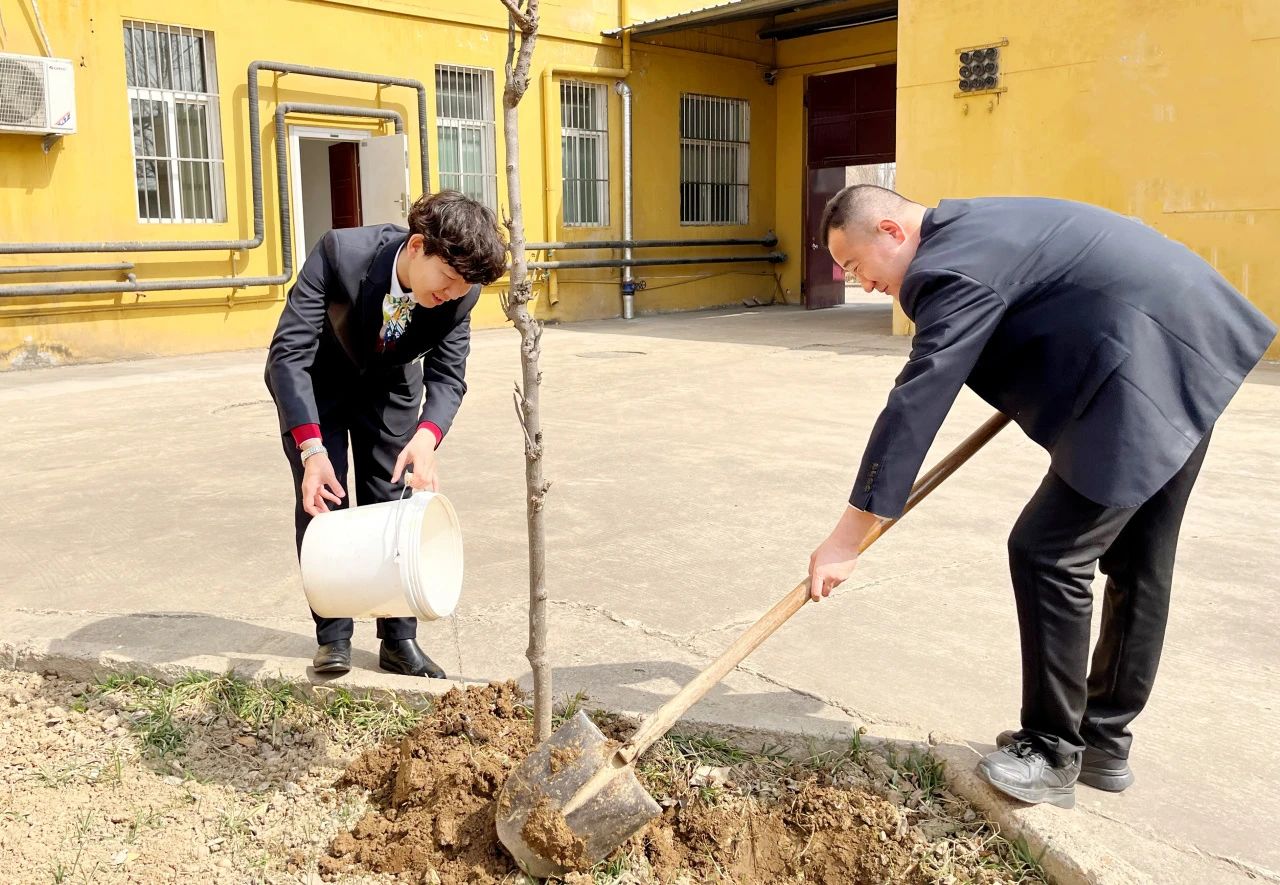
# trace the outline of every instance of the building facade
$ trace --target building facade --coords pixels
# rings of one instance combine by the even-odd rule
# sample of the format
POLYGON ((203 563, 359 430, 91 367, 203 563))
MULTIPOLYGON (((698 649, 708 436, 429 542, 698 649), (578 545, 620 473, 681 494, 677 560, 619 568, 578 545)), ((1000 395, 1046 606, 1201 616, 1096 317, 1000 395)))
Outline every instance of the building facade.
MULTIPOLYGON (((989 193, 1033 193, 1092 201, 1142 218, 1197 250, 1273 317, 1280 317, 1280 256, 1266 246, 1280 234, 1280 176, 1268 175, 1265 159, 1280 130, 1280 98, 1262 87, 1280 70, 1280 7, 1268 0, 1074 3, 746 0, 690 11, 687 0, 622 0, 616 3, 543 3, 541 32, 519 125, 527 238, 542 243, 618 241, 624 234, 624 115, 629 107, 632 238, 674 244, 635 250, 633 303, 637 313, 768 302, 828 306, 844 302, 844 284, 813 229, 824 200, 848 180, 888 181, 922 202, 989 193)), ((6 6, 0 49, 0 368, 261 347, 268 342, 290 280, 310 246, 332 227, 403 219, 408 202, 425 190, 460 188, 503 213, 507 207, 502 97, 507 38, 506 10, 497 0, 460 8, 434 0, 242 0, 181 4, 147 0, 19 1, 6 6), (59 91, 69 78, 75 91, 68 120, 59 91), (47 99, 48 119, 20 129, 47 99)), ((552 322, 620 316, 624 272, 617 265, 619 248, 537 250, 531 260, 575 265, 536 271, 536 314, 552 322)), ((485 292, 474 318, 478 327, 502 325, 501 280, 485 292)))

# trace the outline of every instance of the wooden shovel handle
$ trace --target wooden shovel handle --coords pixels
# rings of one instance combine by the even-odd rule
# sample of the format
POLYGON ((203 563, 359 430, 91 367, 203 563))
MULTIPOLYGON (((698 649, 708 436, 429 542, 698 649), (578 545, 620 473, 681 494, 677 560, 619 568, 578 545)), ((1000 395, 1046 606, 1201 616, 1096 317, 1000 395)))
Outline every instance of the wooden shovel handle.
MULTIPOLYGON (((777 629, 809 601, 809 582, 807 577, 746 631, 710 665, 700 673, 640 726, 632 737, 617 753, 626 763, 633 761, 666 732, 681 716, 777 629)), ((1010 418, 998 413, 987 421, 915 483, 904 507, 903 516, 913 508, 1009 423, 1010 418)), ((901 518, 880 520, 867 535, 860 548, 860 552, 865 550, 901 518)))

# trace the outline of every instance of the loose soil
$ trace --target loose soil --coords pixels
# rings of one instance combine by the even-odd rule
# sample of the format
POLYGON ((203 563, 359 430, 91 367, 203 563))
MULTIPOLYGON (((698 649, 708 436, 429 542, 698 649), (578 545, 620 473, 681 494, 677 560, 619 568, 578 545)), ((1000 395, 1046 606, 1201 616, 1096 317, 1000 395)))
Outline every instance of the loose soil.
MULTIPOLYGON (((1003 883, 1040 881, 1003 865, 990 829, 960 800, 941 791, 927 797, 877 755, 856 753, 807 765, 741 754, 722 786, 715 786, 693 754, 663 741, 639 761, 638 775, 665 813, 590 873, 569 874, 568 882, 683 883, 887 883, 915 885, 937 882, 1003 883)), ((369 790, 373 806, 350 833, 336 838, 320 870, 329 877, 360 869, 400 874, 446 885, 478 885, 514 881, 517 870, 497 839, 494 823, 499 790, 506 776, 532 748, 531 727, 519 688, 508 683, 448 692, 416 730, 394 744, 367 751, 348 770, 339 784, 369 790)), ((531 846, 563 866, 580 866, 581 847, 554 806, 543 805, 533 812, 522 834, 531 846)), ((626 737, 626 730, 607 716, 596 719, 608 737, 626 737)))
MULTIPOLYGON (((483 885, 526 881, 495 838, 494 808, 504 778, 534 746, 525 701, 512 683, 451 692, 405 737, 377 743, 352 719, 309 709, 259 722, 195 703, 164 711, 158 725, 128 692, 45 675, 0 671, 0 881, 23 883, 309 883, 418 883, 483 885), (171 726, 181 732, 181 742, 168 744, 171 726)), ((640 762, 638 776, 664 809, 662 816, 593 870, 564 877, 572 885, 653 885, 657 883, 983 883, 1040 882, 963 802, 937 789, 925 789, 877 755, 855 752, 802 764, 742 753, 711 741, 677 738, 659 742, 640 762)), ((629 730, 605 715, 593 717, 609 738, 625 738, 629 730)))

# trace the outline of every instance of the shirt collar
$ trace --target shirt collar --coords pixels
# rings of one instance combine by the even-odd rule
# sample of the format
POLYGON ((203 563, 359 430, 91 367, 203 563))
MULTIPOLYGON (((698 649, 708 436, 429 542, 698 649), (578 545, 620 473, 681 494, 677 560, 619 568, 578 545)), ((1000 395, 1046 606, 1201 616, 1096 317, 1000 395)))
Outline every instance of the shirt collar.
POLYGON ((390 289, 389 295, 394 298, 402 299, 410 296, 410 293, 403 288, 399 281, 398 274, 398 262, 400 255, 404 247, 402 243, 393 260, 392 267, 390 289))

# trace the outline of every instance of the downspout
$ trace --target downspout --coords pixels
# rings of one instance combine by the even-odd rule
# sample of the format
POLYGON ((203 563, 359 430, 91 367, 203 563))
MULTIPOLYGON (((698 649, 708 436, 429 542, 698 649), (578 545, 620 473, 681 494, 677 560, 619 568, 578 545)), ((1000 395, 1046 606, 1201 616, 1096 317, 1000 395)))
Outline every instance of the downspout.
MULTIPOLYGON (((553 199, 560 174, 553 175, 552 157, 560 154, 554 149, 558 144, 558 122, 559 98, 555 90, 555 76, 564 75, 626 80, 631 72, 632 64, 630 31, 622 30, 622 68, 581 65, 548 66, 542 71, 543 147, 544 208, 544 236, 551 241, 557 231, 553 199)), ((550 271, 547 280, 548 302, 553 305, 558 302, 558 282, 555 271, 550 271)), ((619 0, 620 27, 625 28, 629 25, 629 0, 619 0)), ((624 191, 630 187, 629 180, 624 182, 624 191)), ((629 151, 629 146, 624 146, 624 153, 629 151)), ((629 233, 624 235, 624 239, 630 239, 629 233)))
POLYGON ((634 319, 634 302, 635 286, 632 261, 633 214, 632 167, 632 92, 625 80, 618 80, 615 87, 622 99, 623 127, 623 219, 622 238, 629 244, 623 248, 623 260, 621 288, 622 316, 624 320, 634 319))

